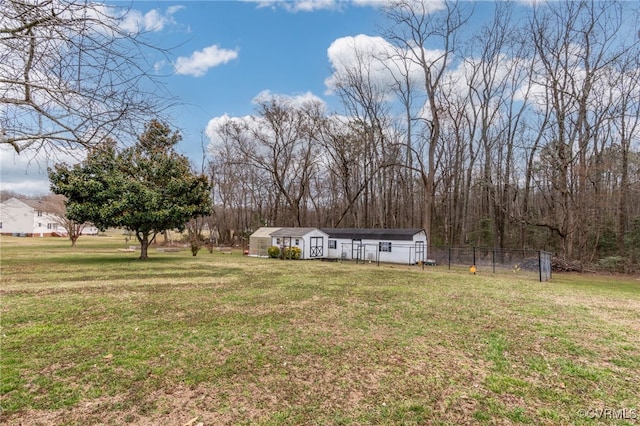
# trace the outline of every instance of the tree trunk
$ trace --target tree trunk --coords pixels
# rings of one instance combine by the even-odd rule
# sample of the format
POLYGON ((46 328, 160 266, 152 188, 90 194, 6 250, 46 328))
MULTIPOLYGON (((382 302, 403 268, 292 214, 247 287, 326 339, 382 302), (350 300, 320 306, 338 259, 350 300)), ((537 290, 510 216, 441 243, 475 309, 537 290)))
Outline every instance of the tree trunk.
POLYGON ((148 259, 148 248, 151 242, 149 238, 150 235, 149 232, 137 232, 136 235, 138 240, 140 244, 140 255, 139 260, 144 260, 148 259))

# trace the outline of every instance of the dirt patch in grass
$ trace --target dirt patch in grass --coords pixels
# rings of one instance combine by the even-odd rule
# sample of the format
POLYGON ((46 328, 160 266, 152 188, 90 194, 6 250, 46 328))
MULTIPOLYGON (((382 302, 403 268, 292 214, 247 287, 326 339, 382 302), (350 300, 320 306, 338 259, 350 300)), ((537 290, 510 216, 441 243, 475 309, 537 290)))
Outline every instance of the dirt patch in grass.
POLYGON ((637 334, 640 334, 640 299, 634 298, 607 297, 606 295, 601 295, 586 296, 583 294, 562 294, 551 298, 549 301, 561 307, 582 308, 586 310, 589 314, 604 322, 618 325, 622 328, 631 330, 637 334))
POLYGON ((7 417, 4 422, 9 425, 93 424, 182 425, 194 419, 206 425, 283 423, 296 424, 318 421, 324 424, 331 424, 342 418, 359 419, 365 424, 389 417, 398 416, 398 423, 416 416, 416 411, 424 421, 429 418, 461 424, 470 419, 479 402, 471 394, 481 388, 483 367, 464 358, 455 360, 447 350, 433 346, 428 362, 422 360, 414 363, 410 354, 389 353, 384 359, 372 360, 369 353, 348 353, 336 364, 328 365, 322 357, 304 354, 283 358, 288 360, 277 366, 266 365, 238 381, 227 381, 217 384, 182 385, 150 392, 131 406, 126 395, 108 396, 82 402, 72 407, 54 410, 26 410, 7 417), (465 380, 470 387, 464 392, 457 383, 465 380))

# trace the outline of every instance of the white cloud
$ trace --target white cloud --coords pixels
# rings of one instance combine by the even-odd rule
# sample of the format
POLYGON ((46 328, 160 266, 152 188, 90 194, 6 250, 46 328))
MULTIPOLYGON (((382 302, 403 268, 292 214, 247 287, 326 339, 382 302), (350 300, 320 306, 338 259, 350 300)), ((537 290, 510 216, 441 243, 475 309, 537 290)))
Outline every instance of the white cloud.
MULTIPOLYGON (((382 90, 391 88, 399 81, 403 80, 402 75, 408 72, 412 81, 416 82, 417 87, 421 87, 420 81, 424 78, 422 72, 414 61, 401 59, 412 55, 393 46, 382 37, 361 34, 356 36, 336 39, 327 50, 328 59, 333 69, 333 74, 324 81, 327 88, 327 94, 331 94, 340 84, 352 84, 354 78, 367 79, 366 83, 378 87, 382 90)), ((434 59, 440 56, 440 52, 426 50, 425 57, 434 59)))
MULTIPOLYGON (((362 7, 370 7, 377 8, 392 4, 395 0, 243 0, 246 2, 256 3, 258 8, 275 8, 279 7, 285 10, 293 13, 302 12, 312 12, 320 10, 340 10, 345 7, 349 6, 362 7)), ((439 4, 444 3, 439 0, 415 0, 418 1, 424 1, 426 5, 439 4)))
POLYGON ((167 14, 172 15, 181 10, 185 8, 184 6, 180 5, 173 5, 175 6, 170 6, 167 10, 167 14))
POLYGON ((176 73, 182 75, 189 75, 197 77, 204 76, 209 69, 228 62, 238 57, 238 49, 234 50, 222 49, 216 45, 212 45, 199 51, 193 52, 191 56, 187 57, 178 57, 174 65, 176 73))
POLYGON ((334 0, 299 0, 301 1, 284 2, 284 7, 288 9, 293 12, 312 12, 318 10, 333 10, 339 8, 339 3, 334 0))
POLYGON ((62 152, 57 152, 47 153, 44 149, 35 153, 27 151, 18 155, 13 149, 3 145, 0 149, 0 190, 7 190, 16 192, 25 195, 40 195, 50 193, 50 182, 48 177, 47 168, 59 163, 75 164, 85 157, 85 152, 79 148, 75 154, 62 152))
POLYGON ((286 1, 280 0, 245 0, 247 1, 256 3, 258 8, 264 8, 268 7, 273 8, 280 7, 283 9, 293 13, 300 12, 311 12, 319 10, 336 10, 340 8, 341 4, 340 0, 295 0, 291 1, 287 0, 286 1))
MULTIPOLYGON (((253 133, 261 133, 268 132, 268 126, 264 124, 264 119, 259 116, 255 116, 232 117, 227 114, 209 119, 205 132, 210 142, 208 149, 210 153, 215 153, 216 150, 224 147, 226 140, 224 130, 226 126, 235 126, 242 134, 247 136, 253 133)), ((293 108, 304 108, 312 104, 318 104, 322 107, 327 107, 324 101, 310 92, 293 95, 286 95, 274 93, 268 90, 264 90, 254 97, 252 101, 254 105, 264 102, 276 101, 281 104, 288 105, 293 108)))
POLYGON ((168 25, 176 23, 173 15, 185 7, 182 6, 171 6, 163 13, 157 9, 153 9, 143 14, 140 10, 129 10, 122 16, 121 28, 131 33, 137 33, 142 31, 153 32, 161 31, 168 25))
POLYGON ((252 116, 236 117, 230 117, 227 113, 221 116, 212 118, 208 123, 205 132, 210 142, 208 148, 209 152, 214 155, 215 155, 216 150, 225 148, 226 138, 224 130, 226 126, 235 126, 243 134, 248 131, 249 126, 256 123, 252 116))
POLYGON ((252 103, 255 105, 262 103, 267 103, 273 100, 275 100, 282 104, 288 105, 294 108, 304 108, 304 106, 314 103, 318 103, 323 106, 326 105, 324 101, 309 91, 304 93, 293 95, 294 96, 273 93, 269 90, 264 90, 257 95, 252 99, 252 103))
POLYGON ((163 60, 159 61, 158 60, 155 64, 154 62, 154 70, 156 73, 160 73, 165 66, 167 65, 167 61, 163 60))

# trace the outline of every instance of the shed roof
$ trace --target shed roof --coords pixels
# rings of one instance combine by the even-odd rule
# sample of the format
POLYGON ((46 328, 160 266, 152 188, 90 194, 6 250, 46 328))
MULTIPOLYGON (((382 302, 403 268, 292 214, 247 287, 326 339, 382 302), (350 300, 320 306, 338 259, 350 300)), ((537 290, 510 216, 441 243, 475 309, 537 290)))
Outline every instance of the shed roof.
POLYGON ((412 240, 414 235, 425 231, 419 228, 399 229, 362 228, 322 228, 322 231, 328 234, 330 238, 357 239, 393 240, 412 240))
POLYGON ((250 238, 254 237, 263 238, 267 238, 271 236, 271 233, 280 229, 282 229, 278 227, 261 227, 252 234, 251 233, 250 238))
POLYGON ((280 228, 276 231, 269 234, 273 237, 302 237, 311 232, 320 230, 318 228, 308 227, 286 227, 284 228, 280 228))

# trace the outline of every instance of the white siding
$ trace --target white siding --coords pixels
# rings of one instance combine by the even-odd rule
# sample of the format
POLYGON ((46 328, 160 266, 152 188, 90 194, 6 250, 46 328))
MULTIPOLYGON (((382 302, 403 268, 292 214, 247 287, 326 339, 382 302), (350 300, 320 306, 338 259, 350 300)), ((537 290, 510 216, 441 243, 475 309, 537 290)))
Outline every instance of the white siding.
POLYGON ((33 223, 32 230, 33 236, 38 237, 38 236, 42 237, 53 232, 57 232, 62 234, 66 234, 64 227, 58 224, 59 220, 53 215, 41 212, 40 213, 36 211, 33 215, 33 223))
MULTIPOLYGON (((50 236, 53 232, 62 235, 66 235, 67 231, 60 223, 59 218, 55 215, 40 211, 32 206, 16 198, 12 198, 0 203, 0 221, 2 225, 0 233, 5 234, 32 235, 36 237, 50 236)), ((88 224, 83 230, 82 235, 98 235, 98 229, 94 226, 88 224)))
POLYGON ((4 201, 0 206, 0 222, 2 222, 2 228, 0 231, 4 234, 30 234, 34 232, 34 220, 37 216, 32 208, 25 203, 15 198, 4 201))
POLYGON ((320 230, 315 228, 306 232, 301 235, 296 233, 289 233, 289 235, 271 236, 272 245, 277 246, 281 248, 290 246, 300 248, 301 252, 301 259, 318 259, 327 257, 328 249, 328 235, 320 230))
POLYGON ((427 246, 425 232, 419 232, 413 236, 412 240, 385 240, 363 239, 359 241, 355 241, 351 239, 329 238, 336 242, 336 248, 329 248, 328 253, 330 258, 338 259, 342 258, 347 260, 359 258, 363 261, 414 264, 421 260, 426 260, 427 256, 427 246), (423 244, 424 255, 417 257, 416 253, 421 248, 417 248, 417 244, 423 244), (386 249, 390 247, 390 251, 380 251, 380 246, 382 242, 386 249))
POLYGON ((399 230, 391 230, 387 233, 375 232, 368 232, 367 236, 383 234, 390 239, 372 239, 353 240, 349 238, 332 238, 323 230, 315 228, 281 228, 271 233, 270 244, 282 248, 292 245, 301 249, 301 259, 325 258, 332 259, 354 259, 358 258, 363 261, 414 264, 427 258, 427 239, 424 231, 415 232, 412 236, 413 231, 397 232, 399 230), (407 238, 405 239, 392 239, 394 238, 407 238), (329 248, 332 241, 333 247, 329 248))

